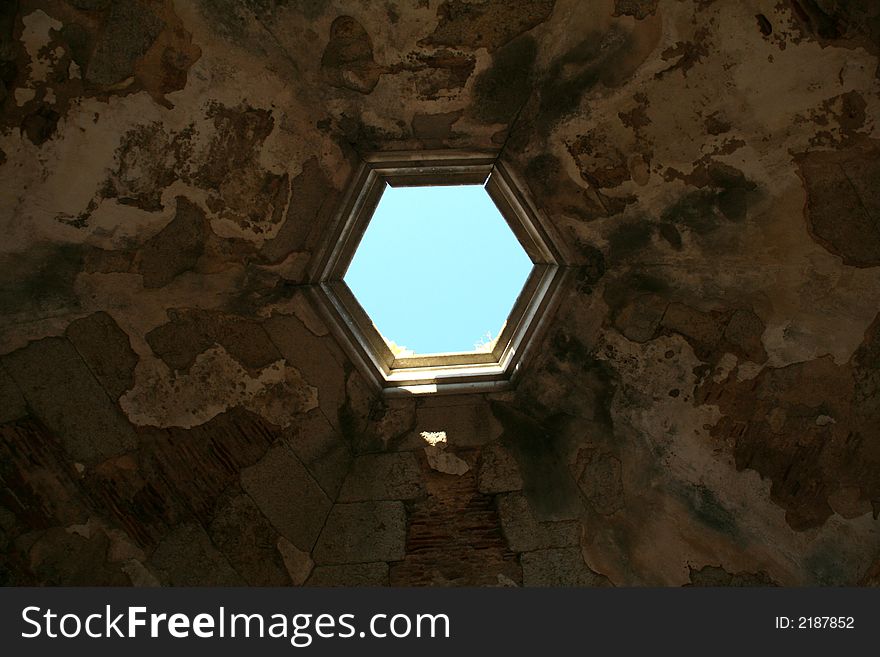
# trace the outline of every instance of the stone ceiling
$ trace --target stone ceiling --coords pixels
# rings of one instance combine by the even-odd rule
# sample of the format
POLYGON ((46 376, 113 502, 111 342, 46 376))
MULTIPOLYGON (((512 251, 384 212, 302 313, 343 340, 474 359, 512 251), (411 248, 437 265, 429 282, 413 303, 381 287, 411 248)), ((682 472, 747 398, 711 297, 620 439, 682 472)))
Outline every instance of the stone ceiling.
POLYGON ((522 0, 321 1, 312 0, 12 0, 0 5, 0 526, 0 581, 5 584, 780 585, 878 584, 880 566, 880 6, 869 0, 522 0), (443 148, 496 149, 519 172, 578 267, 540 348, 515 390, 505 393, 384 400, 366 385, 304 296, 304 272, 362 152, 443 148), (447 448, 425 445, 420 432, 446 431, 447 448))

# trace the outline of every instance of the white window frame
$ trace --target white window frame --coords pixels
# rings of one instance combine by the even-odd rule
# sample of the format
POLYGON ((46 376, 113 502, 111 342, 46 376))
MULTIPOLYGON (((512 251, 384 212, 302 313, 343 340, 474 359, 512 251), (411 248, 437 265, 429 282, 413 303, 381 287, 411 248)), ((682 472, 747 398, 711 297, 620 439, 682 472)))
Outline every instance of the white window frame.
POLYGON ((551 226, 533 204, 525 188, 496 153, 476 151, 407 151, 375 153, 364 157, 349 183, 347 191, 309 267, 309 290, 313 301, 335 336, 370 383, 388 395, 503 391, 513 385, 558 301, 559 292, 567 272, 551 226), (482 184, 534 265, 492 351, 400 357, 393 354, 343 279, 361 239, 378 204, 386 183, 391 187, 482 184))

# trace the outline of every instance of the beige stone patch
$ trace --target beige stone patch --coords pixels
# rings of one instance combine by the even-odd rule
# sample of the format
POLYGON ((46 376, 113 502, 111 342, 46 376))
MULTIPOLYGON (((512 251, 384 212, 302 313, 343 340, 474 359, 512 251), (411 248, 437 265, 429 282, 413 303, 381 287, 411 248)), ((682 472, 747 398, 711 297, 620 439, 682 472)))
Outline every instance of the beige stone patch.
POLYGON ((821 414, 817 416, 815 421, 816 425, 821 427, 830 425, 836 423, 836 420, 832 417, 828 415, 821 414))
POLYGON ((141 358, 135 372, 136 385, 120 399, 120 406, 135 425, 166 427, 174 426, 188 428, 202 424, 219 414, 235 406, 242 406, 283 427, 289 426, 295 416, 317 407, 317 389, 307 384, 298 371, 281 359, 252 375, 218 345, 200 354, 189 372, 184 374, 173 372, 161 361, 155 358, 141 358))
POLYGON ((15 88, 14 95, 18 107, 22 106, 34 98, 37 92, 33 88, 23 87, 15 88))
POLYGON ((741 363, 737 366, 736 375, 738 381, 740 382, 753 379, 762 371, 764 366, 761 364, 756 363, 752 361, 746 361, 741 363))
POLYGON ((427 445, 424 449, 428 463, 434 470, 448 474, 459 476, 467 472, 470 468, 466 462, 452 453, 447 452, 440 446, 427 445))
POLYGON ((22 18, 23 27, 21 39, 31 60, 29 78, 31 83, 41 82, 45 80, 53 64, 52 60, 39 56, 40 51, 51 42, 50 30, 61 30, 62 22, 54 19, 41 10, 36 10, 22 18))
POLYGON ((718 363, 713 374, 713 381, 720 383, 727 379, 730 373, 736 366, 737 362, 737 358, 734 354, 728 353, 724 353, 718 363))
POLYGON ((785 409, 780 407, 778 407, 769 412, 768 418, 768 422, 772 431, 777 434, 782 433, 787 416, 785 409))
POLYGON ((308 553, 300 550, 287 539, 284 537, 279 537, 277 544, 277 548, 281 556, 286 569, 291 578, 292 583, 297 586, 303 585, 310 575, 315 565, 308 553))

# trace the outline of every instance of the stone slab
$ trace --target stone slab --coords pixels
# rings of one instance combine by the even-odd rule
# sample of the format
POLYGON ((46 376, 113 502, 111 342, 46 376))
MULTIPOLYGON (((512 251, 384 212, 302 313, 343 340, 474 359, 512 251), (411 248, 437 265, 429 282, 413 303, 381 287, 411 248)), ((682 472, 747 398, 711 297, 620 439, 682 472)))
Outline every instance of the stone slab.
POLYGON ((330 500, 292 451, 285 446, 280 445, 270 449, 262 459, 251 467, 242 470, 241 478, 242 486, 279 533, 301 550, 310 552, 332 506, 330 500))
POLYGON ((401 453, 371 454, 361 456, 355 459, 339 494, 337 502, 353 502, 369 500, 406 500, 418 498, 426 494, 419 465, 412 452, 401 453))
POLYGON ((523 554, 521 560, 523 572, 523 585, 527 587, 537 587, 610 586, 610 582, 605 577, 594 572, 585 564, 579 547, 540 550, 523 554))
POLYGON ((313 553, 313 557, 317 565, 364 563, 380 561, 399 561, 405 557, 406 527, 406 514, 402 501, 369 501, 334 505, 313 553))
POLYGON ((128 335, 119 327, 110 315, 104 312, 98 312, 73 322, 67 328, 66 335, 98 381, 104 388, 111 399, 115 400, 134 385, 134 370, 138 362, 138 356, 132 349, 128 335))
POLYGON ((307 586, 324 587, 354 587, 389 586, 389 567, 387 563, 381 562, 371 563, 339 565, 328 565, 316 567, 306 583, 307 586))
POLYGON ((77 461, 87 465, 99 462, 135 448, 137 443, 135 432, 95 378, 70 342, 63 338, 48 338, 30 343, 27 347, 3 356, 2 363, 24 396, 32 412, 55 434, 60 438, 67 452, 77 461))
POLYGON ((158 577, 162 584, 168 586, 243 586, 245 582, 216 548, 203 528, 195 523, 186 523, 174 529, 163 539, 149 559, 148 566, 158 577))
POLYGON ((483 493, 490 494, 522 490, 523 483, 517 462, 507 449, 498 443, 494 443, 483 447, 481 454, 480 466, 478 473, 478 490, 483 493))
POLYGON ((536 520, 524 495, 519 493, 511 493, 498 498, 498 510, 504 534, 511 550, 520 552, 577 545, 579 541, 580 525, 578 521, 543 522, 536 520))

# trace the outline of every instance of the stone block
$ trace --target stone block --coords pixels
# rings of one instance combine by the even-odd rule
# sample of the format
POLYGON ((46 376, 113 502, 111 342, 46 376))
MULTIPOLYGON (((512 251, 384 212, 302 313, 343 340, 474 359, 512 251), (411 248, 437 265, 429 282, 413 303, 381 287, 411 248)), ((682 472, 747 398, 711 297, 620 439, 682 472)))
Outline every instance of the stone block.
POLYGON ((95 377, 114 401, 134 385, 134 370, 138 362, 138 357, 132 348, 127 334, 119 327, 111 316, 104 312, 98 312, 73 322, 66 329, 66 335, 95 377))
POLYGON ((337 502, 353 502, 371 500, 408 500, 423 496, 425 492, 419 465, 411 451, 394 453, 363 455, 355 459, 339 494, 337 502))
POLYGON ((265 367, 280 359, 281 355, 258 322, 244 317, 197 309, 173 309, 168 311, 169 321, 148 332, 145 337, 155 354, 173 370, 186 371, 192 367, 198 356, 216 344, 221 345, 230 356, 244 367, 253 370, 265 367))
POLYGON ((286 429, 283 435, 283 441, 293 451, 330 498, 335 499, 351 466, 352 457, 348 442, 330 423, 318 408, 299 418, 286 429))
POLYGON ((148 561, 148 566, 165 586, 241 586, 246 583, 230 565, 224 556, 215 548, 206 532, 198 523, 186 523, 174 529, 164 537, 148 561))
POLYGON ((26 347, 2 357, 3 366, 13 379, 26 400, 30 409, 62 442, 66 451, 77 461, 87 465, 99 462, 135 448, 137 444, 135 432, 90 371, 70 342, 63 338, 47 338, 31 343, 26 347))
POLYGON ((15 382, 0 363, 0 424, 2 424, 23 418, 29 413, 24 399, 15 382))
POLYGON ((144 244, 139 250, 135 261, 137 271, 143 275, 144 288, 160 288, 166 286, 178 275, 194 268, 204 250, 204 244, 209 231, 202 208, 180 195, 177 199, 177 210, 173 219, 163 229, 144 244))
POLYGON ((106 534, 100 531, 76 533, 61 527, 53 527, 39 534, 29 550, 26 558, 31 570, 40 583, 50 586, 129 586, 130 580, 121 569, 120 564, 107 563, 109 540, 106 534))
POLYGON ((613 322, 616 328, 628 339, 635 342, 644 343, 653 338, 666 309, 667 303, 664 299, 656 295, 649 294, 640 296, 630 301, 615 313, 613 322))
POLYGON ((498 443, 493 443, 483 448, 478 476, 478 490, 482 493, 490 494, 522 490, 523 484, 518 464, 508 450, 498 443))
POLYGON ((484 445, 493 441, 501 435, 502 428, 490 410, 489 406, 480 398, 452 397, 448 399, 438 398, 427 400, 417 408, 415 428, 401 442, 400 449, 423 449, 427 444, 420 434, 423 432, 445 432, 449 447, 472 447, 484 445))
POLYGON ((241 476, 242 486, 279 533, 305 552, 310 552, 331 507, 331 501, 295 455, 286 446, 280 445, 271 449, 259 462, 243 470, 241 476))
POLYGON ((596 448, 582 448, 578 451, 573 468, 573 475, 580 489, 593 509, 602 515, 610 515, 623 508, 625 504, 622 476, 622 468, 620 460, 612 454, 607 452, 601 453, 596 448))
POLYGON ((300 550, 284 537, 280 537, 277 542, 276 547, 281 556, 291 582, 296 586, 300 586, 304 584, 314 568, 314 563, 309 553, 300 550))
POLYGON ((578 521, 573 520, 557 521, 538 521, 533 514, 526 497, 519 493, 512 493, 498 498, 498 510, 504 533, 511 551, 520 552, 577 545, 579 541, 580 525, 578 521))
POLYGON ((307 582, 306 586, 325 587, 344 587, 353 586, 358 587, 389 586, 389 567, 387 563, 381 562, 372 563, 319 566, 315 568, 307 582))
POLYGON ((334 505, 312 555, 317 565, 363 563, 382 561, 397 561, 404 558, 406 537, 406 515, 402 501, 372 501, 334 505))
POLYGON ((275 547, 279 534, 262 513, 250 496, 243 494, 239 494, 226 500, 217 511, 214 518, 208 528, 208 532, 213 542, 241 577, 251 586, 286 586, 291 582, 275 547))
POLYGON ((523 585, 527 587, 570 587, 579 586, 588 587, 607 586, 611 585, 607 578, 591 570, 584 561, 579 547, 540 550, 523 554, 521 560, 523 572, 523 585))
POLYGON ((296 316, 288 315, 274 315, 263 323, 263 327, 283 358, 297 369, 310 384, 318 388, 319 404, 331 422, 335 421, 339 409, 345 401, 346 393, 346 378, 342 363, 346 360, 330 336, 319 337, 308 330, 296 316))

